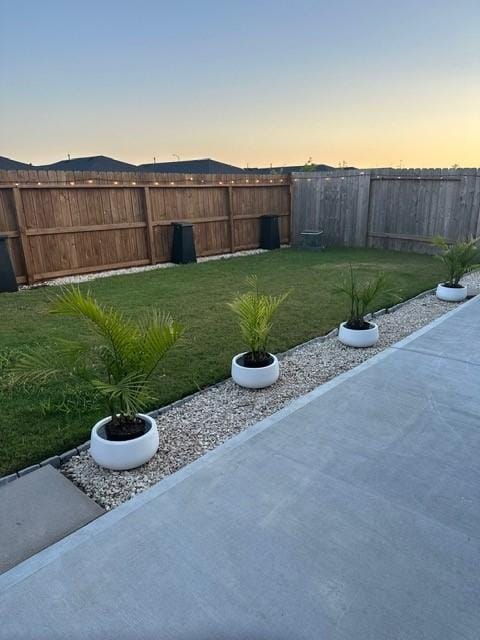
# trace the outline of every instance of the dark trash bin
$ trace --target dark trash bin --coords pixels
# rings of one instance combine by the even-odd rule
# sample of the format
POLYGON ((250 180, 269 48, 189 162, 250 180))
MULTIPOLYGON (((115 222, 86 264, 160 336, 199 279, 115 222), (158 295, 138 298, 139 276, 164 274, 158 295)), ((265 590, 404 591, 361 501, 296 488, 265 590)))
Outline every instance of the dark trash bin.
POLYGON ((175 223, 173 225, 172 262, 178 264, 184 264, 198 261, 197 260, 193 233, 193 224, 185 223, 175 223))
POLYGON ((260 217, 260 248, 271 250, 280 248, 279 219, 279 215, 265 215, 260 217))
POLYGON ((16 278, 7 244, 7 237, 0 234, 0 292, 16 292, 18 289, 16 278))

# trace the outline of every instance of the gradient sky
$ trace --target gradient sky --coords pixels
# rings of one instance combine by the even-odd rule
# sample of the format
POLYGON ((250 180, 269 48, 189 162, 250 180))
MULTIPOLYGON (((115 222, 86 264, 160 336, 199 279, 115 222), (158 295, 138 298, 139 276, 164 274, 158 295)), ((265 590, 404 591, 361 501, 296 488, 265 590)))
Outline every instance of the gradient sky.
POLYGON ((311 157, 317 162, 337 165, 341 160, 356 166, 465 167, 480 166, 480 0, 405 0, 390 2, 369 0, 215 1, 85 0, 81 2, 0 0, 0 154, 26 162, 45 163, 72 156, 107 155, 134 163, 173 160, 176 153, 183 159, 210 157, 242 166, 299 164, 311 157))

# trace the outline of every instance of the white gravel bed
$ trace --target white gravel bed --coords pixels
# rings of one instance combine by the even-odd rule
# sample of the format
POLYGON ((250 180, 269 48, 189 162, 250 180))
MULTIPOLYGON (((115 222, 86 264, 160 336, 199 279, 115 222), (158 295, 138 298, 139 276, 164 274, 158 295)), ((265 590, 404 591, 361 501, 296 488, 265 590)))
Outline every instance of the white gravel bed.
MULTIPOLYGON (((140 267, 133 267, 83 274, 74 275, 40 282, 30 285, 23 285, 18 289, 25 290, 46 286, 63 286, 71 284, 76 284, 114 276, 125 275, 160 269, 175 267, 180 265, 170 262, 153 264, 140 267)), ((252 250, 247 250, 198 258, 196 262, 200 263, 218 260, 228 259, 259 254, 269 251, 265 249, 254 249, 252 250)), ((289 245, 282 245, 282 248, 288 248, 289 245)))
MULTIPOLYGON (((276 384, 264 390, 248 390, 239 387, 230 379, 193 395, 184 402, 167 409, 156 418, 160 435, 160 447, 154 458, 142 467, 130 471, 116 472, 98 468, 87 451, 73 457, 62 467, 62 471, 89 496, 107 509, 112 509, 220 444, 255 423, 279 410, 290 402, 341 373, 352 368, 435 319, 454 308, 454 304, 440 301, 431 293, 424 297, 413 299, 397 309, 376 319, 380 330, 380 341, 373 348, 357 349, 344 346, 333 336, 313 340, 286 353, 281 359, 281 376, 276 384)), ((480 288, 480 272, 468 275, 464 282, 480 288)))

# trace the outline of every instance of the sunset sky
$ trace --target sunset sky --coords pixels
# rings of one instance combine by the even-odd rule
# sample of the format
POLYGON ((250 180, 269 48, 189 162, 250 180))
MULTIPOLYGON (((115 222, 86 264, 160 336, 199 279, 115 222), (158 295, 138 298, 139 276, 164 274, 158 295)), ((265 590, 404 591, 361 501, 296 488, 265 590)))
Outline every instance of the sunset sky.
POLYGON ((71 156, 108 155, 133 163, 160 161, 209 157, 241 166, 302 164, 310 157, 317 162, 335 165, 342 161, 360 167, 391 166, 418 167, 480 166, 480 0, 387 2, 370 0, 222 1, 85 0, 81 2, 0 0, 0 154, 33 164, 51 162, 71 156))

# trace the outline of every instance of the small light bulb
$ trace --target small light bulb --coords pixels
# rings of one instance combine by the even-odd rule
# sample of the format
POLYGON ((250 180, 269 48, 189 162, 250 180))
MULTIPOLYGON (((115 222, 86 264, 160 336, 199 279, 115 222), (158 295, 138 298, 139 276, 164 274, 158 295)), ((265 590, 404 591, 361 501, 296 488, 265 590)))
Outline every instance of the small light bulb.
POLYGON ((222 184, 224 183, 221 181, 219 181, 220 186, 222 184))
POLYGON ((172 182, 171 180, 170 185, 174 185, 175 184, 173 180, 172 182))
POLYGON ((114 181, 113 185, 114 183, 114 185, 118 185, 118 181, 114 181))
POLYGON ((248 181, 250 180, 246 179, 246 183, 250 182, 248 181))
POLYGON ((274 180, 270 179, 270 183, 273 183, 273 181, 274 180))
POLYGON ((134 181, 132 181, 132 185, 136 185, 136 182, 134 181))
POLYGON ((158 186, 159 183, 158 182, 154 182, 154 185, 158 186))
POLYGON ((260 182, 259 179, 256 179, 256 183, 259 183, 260 182))
POLYGON ((233 180, 231 180, 231 182, 233 185, 235 181, 233 180))
POLYGON ((37 185, 41 185, 41 182, 37 182, 37 185))
POLYGON ((70 184, 72 186, 76 185, 75 184, 75 182, 71 181, 70 184))
POLYGON ((18 181, 17 183, 16 181, 15 186, 17 186, 18 188, 19 184, 18 181))

